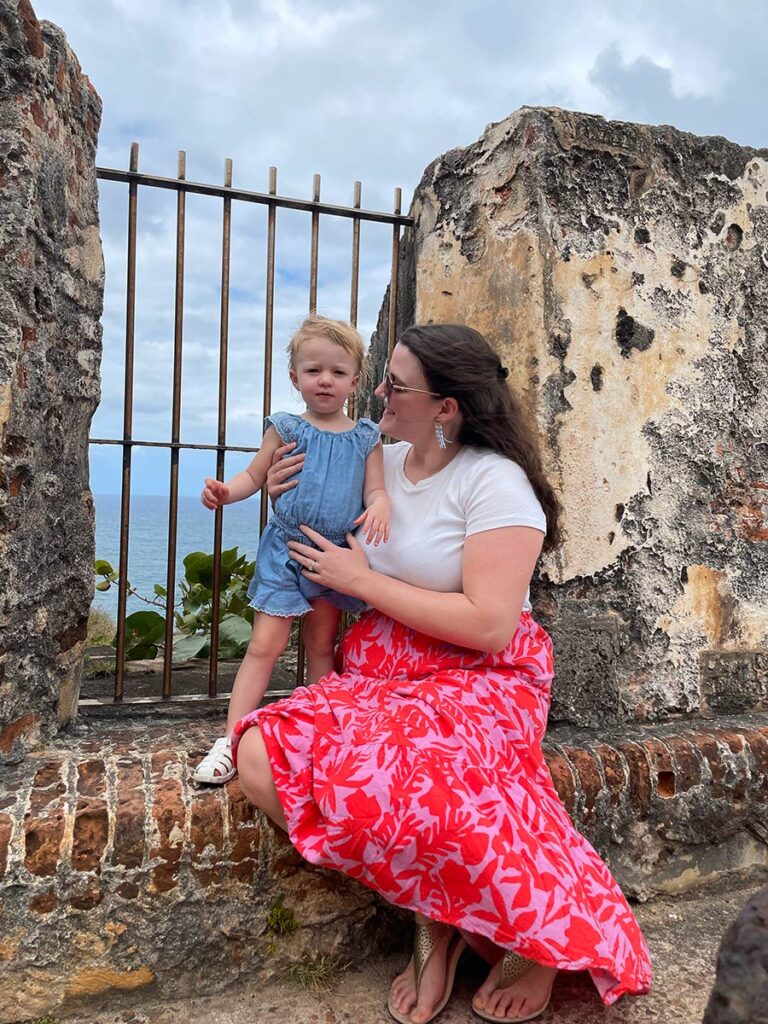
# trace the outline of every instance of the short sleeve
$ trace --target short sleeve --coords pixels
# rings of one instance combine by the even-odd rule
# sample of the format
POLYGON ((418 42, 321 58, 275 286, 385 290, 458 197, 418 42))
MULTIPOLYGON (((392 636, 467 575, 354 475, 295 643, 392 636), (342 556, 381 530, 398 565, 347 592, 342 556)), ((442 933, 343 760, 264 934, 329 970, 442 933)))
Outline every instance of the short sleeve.
POLYGON ((298 433, 296 422, 297 417, 288 413, 280 412, 276 412, 266 417, 264 421, 264 434, 270 426, 273 426, 284 444, 296 441, 298 433))
POLYGON ((500 455, 493 454, 479 460, 463 482, 466 486, 464 507, 466 516, 466 536, 485 531, 510 526, 524 526, 531 527, 546 533, 546 516, 525 473, 519 465, 500 455))
POLYGON ((369 419, 365 418, 361 418, 357 424, 358 432, 362 440, 364 457, 366 458, 380 441, 381 437, 379 426, 369 419))

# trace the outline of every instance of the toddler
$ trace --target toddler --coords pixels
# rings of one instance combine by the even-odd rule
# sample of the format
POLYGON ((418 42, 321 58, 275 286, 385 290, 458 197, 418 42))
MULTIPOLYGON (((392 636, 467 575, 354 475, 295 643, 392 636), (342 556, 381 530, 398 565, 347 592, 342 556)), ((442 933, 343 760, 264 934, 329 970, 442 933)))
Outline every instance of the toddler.
POLYGON ((235 680, 228 711, 226 735, 218 739, 194 772, 195 781, 222 785, 236 774, 231 754, 231 733, 238 720, 257 707, 267 687, 274 664, 287 645, 293 618, 311 612, 304 633, 308 682, 315 682, 333 669, 333 653, 341 612, 362 610, 363 602, 316 584, 300 572, 302 567, 289 557, 287 543, 291 538, 310 543, 298 526, 308 525, 336 544, 346 544, 346 533, 361 525, 367 542, 377 544, 388 539, 392 508, 384 486, 383 456, 378 426, 368 419, 350 420, 343 407, 357 385, 364 363, 363 339, 350 324, 313 314, 304 321, 289 343, 290 378, 307 405, 304 414, 276 413, 266 418, 262 445, 248 467, 225 483, 207 477, 200 501, 209 509, 245 499, 263 487, 276 449, 290 442, 297 443, 291 454, 306 454, 299 484, 277 497, 273 513, 260 540, 254 576, 247 593, 256 612, 250 644, 235 680))

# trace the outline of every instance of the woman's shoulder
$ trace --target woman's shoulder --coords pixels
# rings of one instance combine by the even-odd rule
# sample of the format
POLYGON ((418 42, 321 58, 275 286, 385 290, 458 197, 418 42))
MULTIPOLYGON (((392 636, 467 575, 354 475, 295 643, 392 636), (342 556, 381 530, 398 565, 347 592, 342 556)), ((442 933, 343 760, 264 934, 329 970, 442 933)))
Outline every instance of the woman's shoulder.
POLYGON ((527 475, 520 465, 506 456, 492 449, 470 445, 466 445, 462 451, 462 476, 469 474, 476 476, 489 476, 504 480, 517 481, 528 481, 527 475))

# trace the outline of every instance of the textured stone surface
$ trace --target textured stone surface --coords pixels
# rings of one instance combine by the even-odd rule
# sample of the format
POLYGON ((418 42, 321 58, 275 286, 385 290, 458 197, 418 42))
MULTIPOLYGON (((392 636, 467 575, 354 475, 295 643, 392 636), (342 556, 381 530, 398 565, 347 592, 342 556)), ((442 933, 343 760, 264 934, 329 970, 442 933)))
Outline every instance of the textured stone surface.
MULTIPOLYGON (((48 1012, 77 1012, 85 1007, 127 1005, 147 999, 173 999, 225 990, 238 981, 260 985, 281 975, 306 953, 335 950, 353 963, 406 941, 401 916, 373 893, 342 875, 309 867, 281 834, 247 804, 237 780, 221 788, 196 788, 190 772, 221 727, 214 721, 186 722, 182 736, 176 719, 129 721, 122 713, 112 721, 85 718, 21 764, 6 769, 0 793, 0 1024, 48 1012), (281 932, 276 923, 288 912, 297 927, 281 932)), ((607 861, 627 896, 637 899, 680 894, 746 868, 768 868, 768 724, 762 715, 721 718, 719 728, 674 724, 629 727, 597 738, 587 731, 561 727, 549 732, 544 752, 556 789, 570 817, 607 861)))
POLYGON ((706 1009, 703 1024, 768 1024, 768 885, 752 896, 724 937, 718 953, 715 984, 706 1009))
MULTIPOLYGON (((768 620, 768 404, 763 400, 768 384, 768 153, 663 127, 638 126, 556 109, 524 108, 487 130, 478 143, 443 154, 426 169, 409 211, 416 221, 401 247, 402 322, 463 322, 477 327, 496 345, 543 440, 548 469, 563 498, 568 539, 558 555, 544 561, 534 593, 535 610, 554 638, 557 657, 553 719, 588 726, 624 719, 653 720, 695 711, 740 711, 765 709, 768 620)), ((387 324, 387 299, 373 343, 375 365, 381 364, 387 324)))
MULTIPOLYGON (((748 895, 765 881, 766 873, 753 873, 747 877, 730 879, 682 897, 662 897, 634 908, 650 948, 654 969, 654 986, 649 996, 625 998, 610 1008, 603 1007, 591 981, 583 971, 572 975, 561 973, 555 981, 550 1009, 539 1019, 547 1024, 700 1024, 714 974, 716 951, 722 935, 748 895)), ((218 996, 167 1003, 152 998, 128 1010, 102 1010, 96 1015, 86 1012, 68 1020, 68 1024, 154 1024, 283 1024, 351 1024, 391 1024, 385 1005, 390 981, 405 966, 406 953, 375 957, 349 969, 331 991, 313 994, 289 979, 263 986, 246 982, 218 996)), ((467 953, 461 958, 452 999, 439 1019, 440 1024, 478 1024, 469 1004, 487 971, 480 960, 467 953)))
POLYGON ((28 0, 0 0, 0 441, 0 762, 11 760, 75 715, 87 617, 93 593, 93 507, 88 481, 87 435, 98 400, 103 278, 94 159, 101 103, 58 28, 38 22, 28 0))

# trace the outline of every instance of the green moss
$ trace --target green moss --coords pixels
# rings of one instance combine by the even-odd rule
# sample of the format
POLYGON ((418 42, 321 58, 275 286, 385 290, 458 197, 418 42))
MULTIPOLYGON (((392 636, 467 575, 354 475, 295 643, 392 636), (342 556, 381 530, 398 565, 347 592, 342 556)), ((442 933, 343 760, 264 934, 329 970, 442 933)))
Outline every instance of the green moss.
POLYGON ((314 993, 327 992, 333 989, 338 982, 340 977, 350 966, 350 962, 344 960, 336 954, 320 953, 314 955, 307 953, 295 964, 290 967, 287 975, 295 982, 314 993))
POLYGON ((266 929, 268 933, 273 936, 284 936, 289 935, 296 931, 298 925, 292 911, 284 905, 282 896, 280 897, 270 909, 267 915, 267 925, 266 929))
POLYGON ((40 1017, 26 1021, 24 1024, 60 1024, 58 1019, 47 1014, 40 1017))

